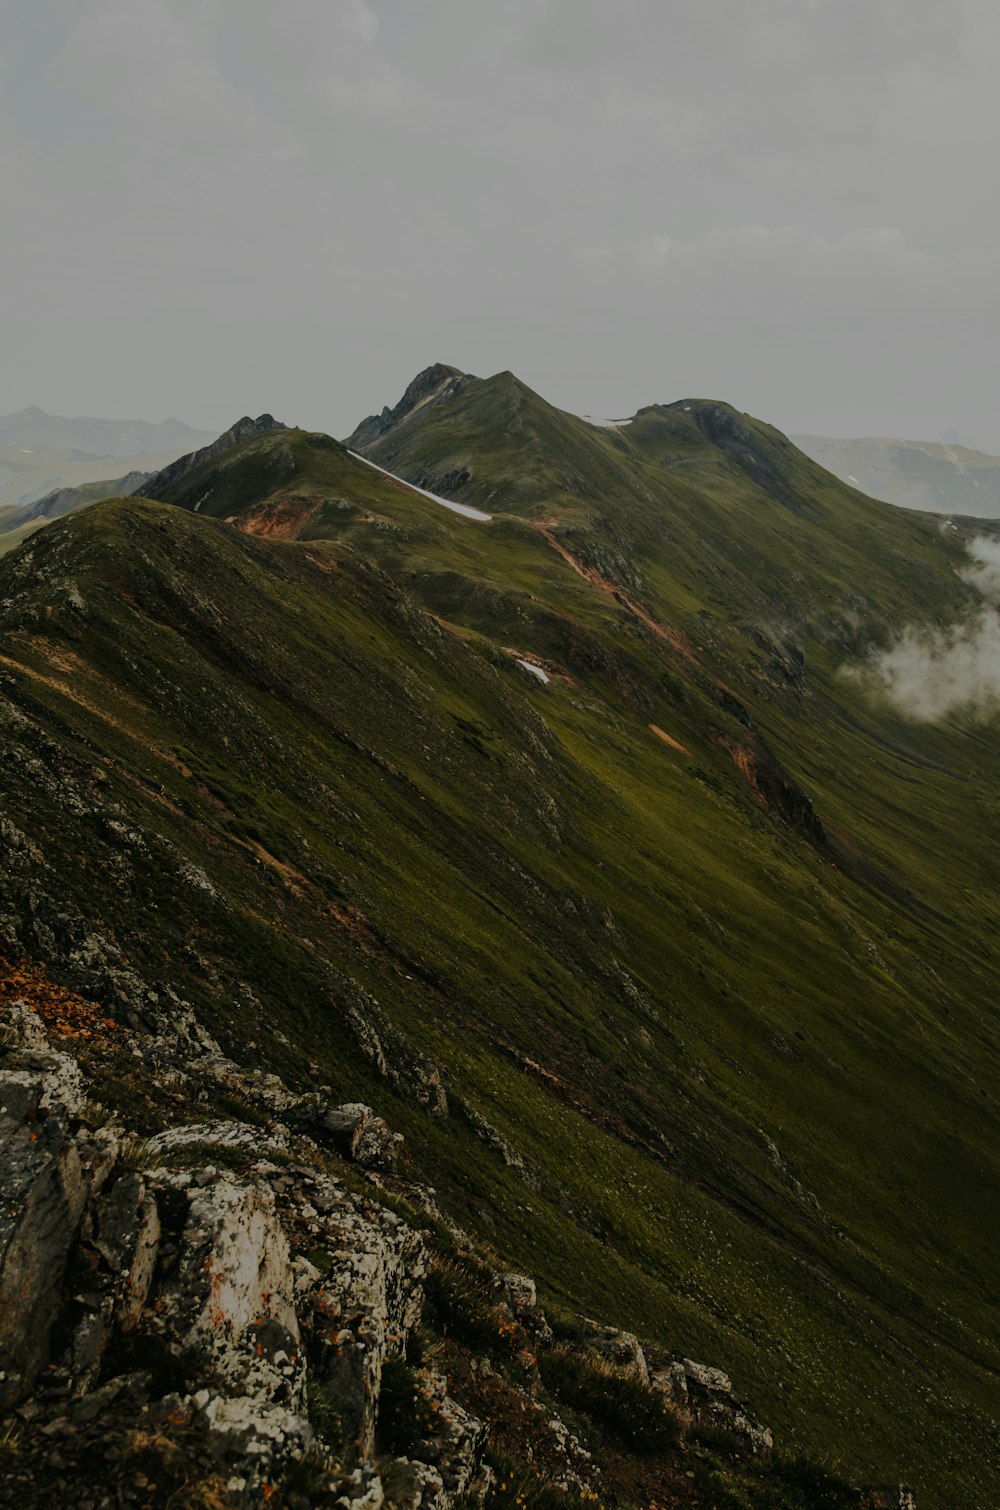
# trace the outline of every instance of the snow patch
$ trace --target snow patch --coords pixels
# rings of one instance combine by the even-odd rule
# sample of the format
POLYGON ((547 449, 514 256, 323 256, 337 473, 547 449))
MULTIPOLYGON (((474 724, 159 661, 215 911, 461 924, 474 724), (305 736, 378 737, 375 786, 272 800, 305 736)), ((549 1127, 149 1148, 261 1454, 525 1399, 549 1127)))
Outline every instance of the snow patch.
POLYGON ((531 673, 543 683, 548 684, 552 678, 539 666, 529 661, 517 657, 517 663, 526 670, 531 673))
POLYGON ((600 428, 619 429, 633 423, 632 418, 622 419, 615 419, 596 417, 589 415, 580 415, 579 417, 592 426, 600 428))
POLYGON ((387 477, 399 483, 411 491, 438 504, 459 515, 483 522, 490 522, 493 516, 475 508, 455 501, 449 500, 410 483, 356 452, 348 451, 349 455, 387 477))

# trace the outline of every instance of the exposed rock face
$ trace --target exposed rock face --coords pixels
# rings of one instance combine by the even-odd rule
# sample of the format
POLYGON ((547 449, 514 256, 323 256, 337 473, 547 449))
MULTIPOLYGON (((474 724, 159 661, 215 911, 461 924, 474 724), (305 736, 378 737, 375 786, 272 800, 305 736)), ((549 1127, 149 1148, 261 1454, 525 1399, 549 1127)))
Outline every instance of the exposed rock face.
POLYGON ((371 1453, 374 1443, 382 1370, 386 1357, 401 1355, 410 1330, 419 1318, 422 1300, 422 1280, 426 1272, 426 1253, 421 1238, 384 1207, 365 1210, 329 1182, 312 1193, 311 1206, 326 1206, 328 1213, 321 1226, 333 1251, 326 1273, 318 1274, 301 1302, 312 1318, 312 1364, 335 1402, 347 1435, 363 1457, 371 1453))
POLYGON ((599 1327, 588 1341, 590 1349, 643 1384, 648 1384, 650 1377, 644 1351, 638 1339, 632 1333, 619 1331, 609 1327, 599 1327))
POLYGON ((661 1390, 698 1423, 723 1428, 745 1438, 750 1449, 755 1453, 771 1452, 774 1444, 771 1430, 752 1419, 743 1403, 735 1393, 731 1380, 722 1370, 687 1359, 671 1359, 657 1352, 650 1354, 650 1383, 661 1390))
POLYGON ((154 499, 162 498, 179 482, 197 467, 247 441, 272 431, 287 428, 266 412, 255 419, 245 415, 209 445, 180 458, 154 475, 134 490, 136 496, 154 499))
POLYGON ((276 1213, 274 1195, 264 1182, 239 1182, 218 1177, 203 1187, 188 1189, 189 1211, 181 1236, 181 1253, 175 1276, 163 1290, 161 1315, 168 1340, 185 1361, 216 1376, 234 1392, 297 1407, 303 1398, 304 1380, 288 1243, 276 1213))
POLYGON ((391 1167, 395 1164, 397 1145, 395 1137, 384 1120, 373 1113, 371 1108, 359 1103, 354 1103, 327 1109, 319 1118, 319 1128, 331 1135, 335 1146, 346 1156, 366 1167, 391 1167))
POLYGON ((452 396, 467 380, 467 376, 455 368, 442 364, 434 364, 417 375, 408 386, 402 398, 393 408, 384 407, 380 415, 370 416, 360 423, 347 442, 349 448, 361 451, 427 404, 441 402, 452 396))
POLYGON ((37 1027, 19 1003, 14 1005, 8 1032, 26 1046, 16 1057, 16 1067, 0 1073, 0 1372, 0 1402, 10 1403, 30 1388, 47 1358, 49 1335, 59 1308, 64 1271, 88 1196, 98 1190, 111 1164, 113 1139, 71 1136, 69 1125, 82 1100, 82 1079, 78 1066, 69 1056, 39 1046, 37 1027))

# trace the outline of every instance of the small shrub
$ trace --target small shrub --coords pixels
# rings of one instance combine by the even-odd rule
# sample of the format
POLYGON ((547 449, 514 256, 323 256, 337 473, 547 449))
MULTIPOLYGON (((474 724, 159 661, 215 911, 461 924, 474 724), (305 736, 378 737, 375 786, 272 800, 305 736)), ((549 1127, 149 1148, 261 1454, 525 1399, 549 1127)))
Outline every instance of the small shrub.
POLYGON ((439 1335, 452 1338, 476 1351, 495 1352, 512 1325, 499 1310, 489 1279, 467 1264, 457 1260, 437 1260, 425 1281, 425 1318, 428 1326, 439 1335))
POLYGON ((575 1313, 560 1305, 546 1303, 545 1308, 545 1316, 557 1341, 576 1344, 585 1342, 590 1333, 580 1317, 575 1313))
POLYGON ((675 1449, 681 1441, 681 1424, 665 1396, 607 1365, 581 1357, 567 1350, 557 1350, 539 1357, 539 1367, 544 1384, 553 1395, 586 1415, 608 1435, 638 1454, 653 1455, 675 1449))
POLYGON ((0 1432, 0 1467, 16 1458, 20 1450, 21 1427, 16 1423, 10 1420, 0 1432))
POLYGON ((322 1379, 311 1377, 308 1384, 307 1407, 309 1421, 319 1437, 330 1447, 336 1450, 342 1449, 346 1444, 346 1435, 341 1415, 334 1393, 322 1379))
POLYGON ((155 1164, 162 1162, 162 1157, 155 1148, 153 1140, 130 1133, 121 1140, 119 1156, 119 1165, 126 1169, 141 1173, 146 1171, 155 1164))
POLYGON ((421 1389, 415 1370, 403 1358, 389 1358, 383 1363, 377 1427, 378 1444, 381 1451, 397 1456, 409 1456, 434 1429, 434 1416, 431 1406, 421 1389))

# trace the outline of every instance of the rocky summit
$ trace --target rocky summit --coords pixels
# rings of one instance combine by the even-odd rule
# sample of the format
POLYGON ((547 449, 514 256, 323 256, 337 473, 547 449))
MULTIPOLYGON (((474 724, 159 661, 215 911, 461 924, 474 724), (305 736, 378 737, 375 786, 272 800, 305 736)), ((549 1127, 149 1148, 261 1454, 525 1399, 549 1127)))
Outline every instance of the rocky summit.
POLYGON ((998 1049, 994 931, 1000 780, 992 706, 967 700, 943 718, 887 667, 902 646, 948 644, 984 610, 983 529, 883 505, 838 482, 772 428, 715 400, 654 402, 627 420, 592 422, 554 408, 508 372, 484 380, 438 363, 344 442, 260 416, 119 496, 52 518, 0 563, 0 1503, 28 1507, 496 1507, 593 1505, 731 1510, 984 1510, 998 1502, 998 1049))

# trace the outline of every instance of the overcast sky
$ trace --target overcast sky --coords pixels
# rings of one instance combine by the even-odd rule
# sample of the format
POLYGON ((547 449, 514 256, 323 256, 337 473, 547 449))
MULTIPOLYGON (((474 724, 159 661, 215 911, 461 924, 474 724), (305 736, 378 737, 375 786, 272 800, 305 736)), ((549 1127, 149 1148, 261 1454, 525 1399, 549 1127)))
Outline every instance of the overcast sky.
POLYGON ((338 433, 397 396, 417 369, 440 359, 485 376, 508 367, 558 405, 599 415, 624 416, 641 404, 692 395, 723 397, 793 432, 963 437, 1000 451, 998 244, 1000 240, 1000 7, 992 0, 0 0, 0 413, 34 402, 54 412, 160 419, 172 413, 199 426, 223 426, 247 410, 338 433))

